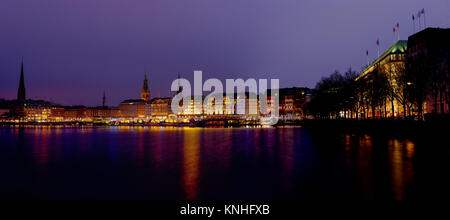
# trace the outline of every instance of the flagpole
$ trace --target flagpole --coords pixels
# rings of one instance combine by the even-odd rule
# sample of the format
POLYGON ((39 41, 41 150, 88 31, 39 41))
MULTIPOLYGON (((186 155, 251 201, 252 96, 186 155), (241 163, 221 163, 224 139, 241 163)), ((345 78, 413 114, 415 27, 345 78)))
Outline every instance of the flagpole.
POLYGON ((400 40, 400 32, 399 23, 397 23, 398 39, 399 42, 400 40))
POLYGON ((425 11, 426 10, 422 9, 422 13, 424 17, 424 28, 426 28, 426 22, 425 11))
POLYGON ((422 30, 421 29, 421 21, 420 16, 421 18, 420 10, 418 14, 419 22, 419 30, 418 31, 422 30))
POLYGON ((393 31, 393 44, 395 44, 396 34, 396 30, 394 26, 393 31))
POLYGON ((367 49, 366 53, 367 61, 367 66, 369 66, 370 62, 369 63, 368 51, 367 49))
POLYGON ((378 53, 378 57, 376 58, 380 57, 380 43, 378 38, 377 40, 377 46, 378 50, 377 48, 378 53))

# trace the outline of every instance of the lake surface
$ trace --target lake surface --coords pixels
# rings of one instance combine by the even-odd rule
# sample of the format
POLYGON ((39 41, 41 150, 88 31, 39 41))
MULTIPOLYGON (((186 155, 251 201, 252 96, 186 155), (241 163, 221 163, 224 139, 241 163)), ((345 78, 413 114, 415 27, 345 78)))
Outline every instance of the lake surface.
POLYGON ((450 154, 447 136, 441 139, 423 137, 401 138, 347 134, 313 133, 307 129, 299 127, 281 128, 185 128, 151 127, 0 127, 0 198, 37 199, 339 199, 419 199, 448 197, 450 182, 450 154))

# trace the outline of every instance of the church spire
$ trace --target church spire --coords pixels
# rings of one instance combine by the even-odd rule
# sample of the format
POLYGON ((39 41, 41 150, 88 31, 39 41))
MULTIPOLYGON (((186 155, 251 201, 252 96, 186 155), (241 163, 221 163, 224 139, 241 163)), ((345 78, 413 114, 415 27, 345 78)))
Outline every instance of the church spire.
POLYGON ((141 94, 141 99, 147 101, 147 102, 150 101, 150 91, 148 86, 147 75, 145 72, 143 84, 143 88, 141 94))
POLYGON ((25 101, 26 99, 26 93, 24 79, 24 73, 23 60, 23 56, 22 59, 21 68, 20 81, 18 91, 17 100, 20 101, 25 101))
POLYGON ((103 94, 102 107, 105 108, 106 108, 106 94, 104 90, 103 94))
POLYGON ((181 93, 182 91, 180 83, 180 73, 178 73, 178 89, 177 94, 181 93))

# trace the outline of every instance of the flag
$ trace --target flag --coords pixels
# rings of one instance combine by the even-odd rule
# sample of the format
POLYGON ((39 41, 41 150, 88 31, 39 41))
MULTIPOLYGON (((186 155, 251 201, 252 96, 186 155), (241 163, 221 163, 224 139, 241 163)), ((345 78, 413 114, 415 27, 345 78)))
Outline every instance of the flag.
POLYGON ((425 14, 425 12, 424 7, 420 12, 421 14, 425 14))
POLYGON ((396 26, 397 28, 398 30, 399 28, 399 24, 398 22, 396 26))
POLYGON ((370 55, 369 54, 368 49, 366 52, 366 56, 370 55))
POLYGON ((412 16, 412 19, 414 22, 415 18, 414 13, 412 16))
POLYGON ((380 42, 378 38, 376 43, 379 47, 380 43, 380 42))
POLYGON ((396 30, 394 26, 393 30, 394 34, 396 30))

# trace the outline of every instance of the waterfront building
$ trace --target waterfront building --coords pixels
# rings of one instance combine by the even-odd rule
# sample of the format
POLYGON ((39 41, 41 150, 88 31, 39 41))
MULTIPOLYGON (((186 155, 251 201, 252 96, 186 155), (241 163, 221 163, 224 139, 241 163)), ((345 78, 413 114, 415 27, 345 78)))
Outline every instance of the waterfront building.
POLYGON ((65 121, 65 108, 61 106, 52 106, 51 109, 51 113, 49 119, 50 122, 61 122, 65 121))
POLYGON ((188 116, 196 116, 203 115, 204 113, 203 104, 204 96, 191 96, 188 104, 183 103, 183 106, 184 108, 181 114, 181 115, 188 116))
POLYGON ((237 114, 239 112, 244 112, 245 115, 249 117, 256 116, 260 115, 259 114, 259 108, 258 95, 254 93, 247 92, 243 93, 240 93, 236 94, 235 104, 235 108, 237 114), (239 105, 236 103, 241 102, 245 104, 243 105, 239 105))
POLYGON ((151 104, 146 101, 142 99, 129 99, 131 100, 126 100, 120 103, 119 108, 120 113, 122 117, 127 118, 143 118, 147 117, 151 115, 151 104))
POLYGON ((93 119, 88 116, 87 108, 84 106, 69 106, 64 108, 64 120, 67 121, 89 121, 93 119))
POLYGON ((91 119, 104 120, 109 120, 113 118, 120 118, 121 116, 120 112, 118 108, 111 108, 107 106, 106 101, 106 95, 104 91, 102 101, 102 106, 96 107, 91 107, 86 109, 86 116, 91 119))
POLYGON ((304 111, 307 101, 308 88, 300 88, 294 87, 292 88, 284 88, 279 90, 280 94, 279 106, 279 110, 280 120, 285 121, 294 121, 304 119, 305 115, 304 111))
POLYGON ((251 116, 255 116, 259 115, 259 108, 258 95, 253 93, 245 92, 246 93, 232 94, 225 94, 227 93, 222 94, 222 109, 216 109, 218 99, 214 96, 209 96, 206 106, 204 106, 204 115, 233 115, 237 114, 239 109, 239 112, 244 112, 245 115, 251 116), (243 100, 243 106, 237 106, 238 100, 243 100), (228 102, 232 102, 231 105, 227 106, 228 102))
POLYGON ((222 112, 226 115, 234 115, 236 111, 236 96, 233 94, 224 94, 223 99, 223 106, 224 112, 222 112))
POLYGON ((22 101, 14 100, 10 110, 11 115, 9 116, 13 119, 16 119, 25 122, 43 122, 48 120, 51 115, 52 104, 48 102, 40 100, 28 100, 22 101))
POLYGON ((171 107, 171 98, 153 98, 151 101, 151 116, 156 117, 166 117, 172 114, 171 107))
MULTIPOLYGON (((304 119, 307 116, 304 112, 307 102, 307 96, 309 92, 309 88, 302 88, 295 87, 291 88, 281 88, 276 92, 272 94, 272 90, 268 90, 266 96, 267 97, 266 104, 266 109, 259 109, 261 116, 267 116, 271 114, 276 110, 278 110, 279 121, 284 123, 287 122, 293 122, 304 119), (278 109, 276 109, 276 105, 275 101, 278 97, 278 109)), ((259 102, 263 101, 260 97, 259 102)))
POLYGON ((115 117, 120 117, 120 114, 118 114, 118 110, 119 109, 115 109, 100 107, 91 107, 93 108, 88 108, 86 109, 86 113, 87 117, 92 118, 96 117, 97 118, 103 118, 105 119, 115 117), (116 111, 117 111, 117 112, 113 112, 116 111))
POLYGON ((358 86, 357 97, 351 97, 356 99, 356 114, 352 117, 361 118, 391 118, 419 116, 419 118, 428 114, 450 114, 450 100, 449 47, 450 29, 432 28, 428 28, 408 37, 408 40, 401 40, 397 42, 373 62, 364 69, 355 81, 358 86))
POLYGON ((207 105, 202 107, 204 107, 204 113, 207 115, 224 115, 226 106, 226 94, 216 94, 213 96, 209 96, 208 98, 205 97, 206 100, 207 98, 206 104, 207 105), (222 103, 219 102, 220 99, 216 97, 220 97, 220 95, 222 99, 221 101, 222 103), (218 107, 221 105, 219 104, 222 104, 222 108, 218 107))
POLYGON ((52 107, 50 103, 43 101, 36 101, 28 100, 24 102, 24 113, 25 113, 24 117, 27 121, 34 122, 43 122, 48 121, 51 115, 51 111, 52 107))
POLYGON ((219 106, 220 104, 217 98, 213 96, 206 98, 208 99, 206 104, 204 111, 206 115, 223 115, 224 110, 223 110, 225 106, 223 104, 224 102, 222 97, 222 108, 217 108, 216 110, 216 106, 219 106))
POLYGON ((109 112, 110 116, 108 117, 115 118, 120 118, 121 116, 121 115, 120 111, 118 107, 111 107, 109 108, 109 112))
POLYGON ((405 106, 397 98, 399 94, 392 94, 401 90, 401 85, 399 85, 397 76, 405 71, 405 55, 407 51, 407 47, 408 41, 404 40, 398 41, 373 62, 367 66, 355 80, 355 81, 364 86, 361 86, 366 89, 360 97, 358 97, 358 101, 363 103, 359 105, 363 108, 358 110, 358 117, 363 117, 365 116, 369 118, 374 117, 401 117, 405 115, 405 106), (370 89, 379 89, 377 83, 379 79, 386 79, 390 91, 387 95, 388 98, 376 102, 363 97, 369 97, 377 92, 370 89))
POLYGON ((408 37, 408 49, 406 57, 406 66, 408 74, 411 76, 410 83, 411 93, 416 95, 412 98, 416 101, 423 104, 422 112, 425 114, 429 113, 438 114, 448 114, 450 109, 450 77, 449 73, 450 53, 450 29, 432 28, 428 28, 408 37))

